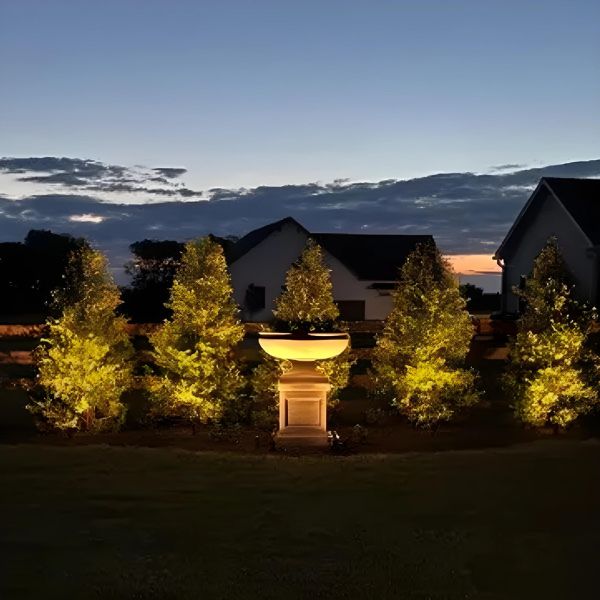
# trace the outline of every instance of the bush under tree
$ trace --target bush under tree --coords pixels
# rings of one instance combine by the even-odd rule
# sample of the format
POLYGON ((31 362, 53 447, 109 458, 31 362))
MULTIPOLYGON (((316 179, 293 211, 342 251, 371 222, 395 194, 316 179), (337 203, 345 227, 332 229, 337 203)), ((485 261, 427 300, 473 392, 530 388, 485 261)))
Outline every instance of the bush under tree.
POLYGON ((153 413, 160 417, 185 419, 194 427, 198 424, 219 421, 227 417, 237 406, 243 382, 234 355, 234 347, 243 339, 244 329, 238 318, 238 310, 232 296, 232 287, 222 247, 210 237, 186 243, 179 267, 175 275, 168 306, 173 315, 149 338, 154 347, 153 358, 159 373, 149 379, 149 387, 153 401, 153 413))
POLYGON ((574 285, 560 252, 556 239, 550 239, 535 260, 531 276, 527 278, 524 287, 515 291, 523 301, 524 309, 518 323, 518 332, 510 346, 509 367, 505 380, 507 390, 515 399, 515 411, 518 418, 525 423, 535 426, 551 426, 556 429, 567 426, 579 417, 593 410, 599 403, 597 388, 600 365, 598 354, 592 347, 592 332, 595 315, 573 297, 574 285))
POLYGON ((35 358, 38 370, 37 384, 43 391, 43 397, 34 399, 28 407, 36 416, 41 427, 69 432, 80 431, 98 431, 119 428, 126 413, 120 396, 131 386, 132 369, 131 362, 132 350, 124 318, 116 315, 115 310, 121 302, 119 292, 109 272, 106 259, 102 253, 85 245, 70 255, 62 287, 55 293, 55 306, 61 316, 48 321, 48 334, 36 351, 35 358))
POLYGON ((400 271, 398 284, 393 294, 393 307, 386 320, 383 332, 378 338, 373 360, 377 385, 392 395, 392 404, 415 425, 430 427, 450 419, 456 412, 477 402, 479 394, 474 390, 475 374, 464 365, 474 331, 465 303, 449 265, 434 244, 420 244, 407 258, 400 271))
MULTIPOLYGON (((325 263, 321 247, 310 238, 306 246, 298 260, 291 266, 286 275, 285 288, 276 301, 273 329, 277 331, 287 331, 299 333, 318 332, 328 332, 339 330, 339 310, 333 299, 333 289, 329 270, 325 263)), ((291 367, 291 362, 270 357, 263 352, 263 361, 254 370, 251 378, 254 400, 254 421, 260 425, 273 425, 277 422, 278 408, 278 396, 277 383, 280 376, 291 367)), ((316 370, 329 378, 331 389, 328 395, 328 404, 331 408, 337 404, 340 393, 348 384, 352 362, 350 358, 350 350, 346 349, 342 354, 331 359, 317 361, 316 370)))

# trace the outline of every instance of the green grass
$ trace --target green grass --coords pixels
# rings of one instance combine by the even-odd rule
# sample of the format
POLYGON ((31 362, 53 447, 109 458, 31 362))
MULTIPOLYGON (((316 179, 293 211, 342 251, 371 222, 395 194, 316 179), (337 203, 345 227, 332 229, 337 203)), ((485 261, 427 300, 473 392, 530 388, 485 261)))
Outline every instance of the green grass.
POLYGON ((600 525, 600 445, 596 442, 548 441, 510 449, 367 457, 312 457, 248 456, 187 452, 183 450, 101 447, 0 446, 0 598, 23 598, 181 599, 192 598, 320 598, 517 599, 598 597, 597 568, 600 525))

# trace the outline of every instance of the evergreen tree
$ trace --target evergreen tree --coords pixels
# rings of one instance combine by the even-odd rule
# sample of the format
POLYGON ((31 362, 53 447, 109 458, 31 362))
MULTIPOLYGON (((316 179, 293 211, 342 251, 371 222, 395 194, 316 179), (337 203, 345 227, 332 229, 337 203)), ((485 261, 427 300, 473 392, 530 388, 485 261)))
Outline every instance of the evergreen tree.
POLYGON ((61 313, 59 318, 48 321, 49 333, 35 353, 38 370, 38 384, 45 390, 45 398, 29 404, 29 409, 40 418, 40 424, 46 427, 67 431, 95 431, 118 427, 124 418, 125 410, 120 396, 131 385, 131 362, 132 350, 124 318, 116 316, 115 310, 121 301, 118 290, 109 272, 106 259, 100 252, 84 245, 70 255, 63 286, 55 295, 55 303, 61 313))
POLYGON ((393 394, 393 404, 415 424, 430 427, 440 421, 450 419, 457 409, 471 405, 477 401, 477 394, 474 390, 474 373, 463 368, 473 333, 473 327, 450 267, 433 244, 420 244, 408 257, 400 272, 399 281, 393 295, 393 307, 386 321, 382 335, 378 338, 373 360, 378 383, 393 394))
POLYGON ((589 412, 600 402, 593 382, 597 383, 600 366, 597 353, 593 352, 589 343, 594 314, 576 301, 573 297, 573 284, 559 249, 556 239, 551 238, 536 258, 531 276, 526 281, 524 289, 515 291, 524 301, 525 309, 518 323, 518 332, 510 347, 509 367, 505 380, 509 392, 514 396, 516 416, 524 422, 536 426, 552 425, 556 428, 567 426, 579 416, 589 412))
POLYGON ((238 318, 238 310, 233 300, 230 278, 221 246, 209 237, 186 244, 173 284, 168 308, 172 311, 172 315, 151 338, 154 349, 154 360, 160 371, 159 375, 151 379, 150 390, 153 396, 156 415, 177 416, 187 419, 193 424, 219 420, 236 401, 242 382, 234 357, 234 347, 243 338, 244 330, 238 318))
MULTIPOLYGON (((286 275, 285 290, 276 301, 274 329, 279 331, 308 332, 314 331, 327 332, 339 329, 337 322, 339 311, 333 299, 333 291, 330 272, 325 263, 321 247, 310 238, 299 260, 291 266, 286 275)), ((278 393, 277 384, 279 377, 291 366, 289 362, 280 360, 264 355, 262 363, 255 368, 251 381, 255 403, 254 417, 256 422, 262 425, 271 425, 277 422, 278 393)), ((337 357, 317 362, 317 370, 328 377, 331 385, 328 401, 329 407, 337 405, 339 392, 347 386, 350 375, 351 361, 349 348, 337 357)))
POLYGON ((276 307, 274 314, 278 325, 294 330, 311 331, 329 331, 339 316, 339 310, 333 299, 333 292, 330 271, 325 265, 321 247, 310 238, 299 260, 291 266, 286 275, 285 290, 276 301, 276 307))

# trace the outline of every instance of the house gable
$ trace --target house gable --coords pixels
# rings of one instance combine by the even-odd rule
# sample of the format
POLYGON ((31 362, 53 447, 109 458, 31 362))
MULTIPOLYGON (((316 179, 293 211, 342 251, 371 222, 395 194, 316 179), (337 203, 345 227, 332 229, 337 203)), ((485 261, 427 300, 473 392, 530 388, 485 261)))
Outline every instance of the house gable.
MULTIPOLYGON (((242 309, 242 316, 244 320, 266 321, 272 319, 275 300, 281 293, 285 280, 285 276, 291 264, 297 260, 306 245, 309 236, 307 231, 293 219, 285 219, 269 226, 266 236, 263 230, 260 236, 252 236, 250 245, 246 239, 243 253, 237 253, 229 266, 234 290, 234 297, 237 303, 242 309), (264 306, 259 308, 248 306, 247 296, 255 287, 259 289, 260 296, 264 298, 264 306)), ((252 232, 240 240, 241 241, 255 233, 252 232)))
POLYGON ((520 285, 522 278, 530 275, 535 259, 550 237, 556 237, 565 261, 575 280, 578 295, 585 299, 591 299, 595 296, 596 276, 596 258, 588 251, 592 244, 582 229, 551 188, 543 180, 532 195, 496 254, 496 258, 503 258, 503 309, 509 312, 517 312, 519 307, 518 299, 512 290, 520 285))
POLYGON ((535 218, 548 195, 552 195, 564 210, 563 217, 571 222, 587 240, 590 245, 600 245, 600 179, 542 178, 521 211, 495 254, 495 258, 500 259, 510 255, 518 245, 520 237, 526 234, 531 223, 535 218))
POLYGON ((392 303, 389 286, 397 280, 399 269, 418 243, 434 243, 432 236, 426 235, 313 234, 290 216, 248 233, 237 242, 229 255, 229 261, 235 300, 242 309, 242 319, 247 320, 266 321, 271 319, 276 299, 282 292, 287 271, 303 251, 309 238, 313 238, 323 248, 325 260, 331 270, 334 299, 347 314, 360 315, 360 319, 377 320, 386 318, 392 303))

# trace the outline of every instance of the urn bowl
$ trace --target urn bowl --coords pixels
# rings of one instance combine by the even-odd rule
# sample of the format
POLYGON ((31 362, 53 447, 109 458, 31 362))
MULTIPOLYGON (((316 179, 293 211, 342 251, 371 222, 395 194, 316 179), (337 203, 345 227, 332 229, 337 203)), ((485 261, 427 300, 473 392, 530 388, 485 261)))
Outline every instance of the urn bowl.
POLYGON ((290 333, 268 332, 260 332, 259 337, 259 344, 264 351, 275 358, 294 361, 312 361, 332 358, 342 353, 348 345, 349 337, 347 333, 311 333, 300 335, 290 333))

